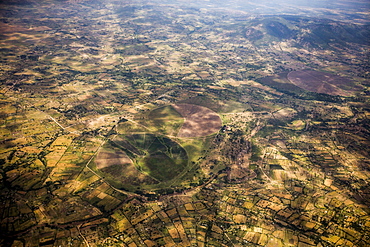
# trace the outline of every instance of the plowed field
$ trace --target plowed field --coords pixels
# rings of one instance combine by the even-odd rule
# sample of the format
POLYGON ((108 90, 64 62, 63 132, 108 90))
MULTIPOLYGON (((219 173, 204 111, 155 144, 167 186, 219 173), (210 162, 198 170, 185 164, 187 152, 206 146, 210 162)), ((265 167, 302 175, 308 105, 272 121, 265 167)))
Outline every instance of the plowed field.
POLYGON ((179 137, 197 137, 206 136, 212 134, 216 132, 220 129, 222 125, 222 121, 217 113, 205 107, 189 104, 177 104, 172 106, 186 119, 182 126, 178 134, 179 137))
POLYGON ((294 71, 290 72, 287 76, 288 80, 297 86, 301 88, 312 92, 321 93, 327 94, 335 96, 352 96, 353 92, 358 91, 362 89, 362 87, 355 84, 351 79, 340 76, 334 74, 323 72, 317 71, 304 70, 300 71, 294 71))
POLYGON ((117 164, 132 164, 132 162, 130 158, 122 151, 118 151, 114 152, 110 151, 104 151, 106 150, 99 152, 96 158, 95 162, 98 169, 102 169, 117 164))

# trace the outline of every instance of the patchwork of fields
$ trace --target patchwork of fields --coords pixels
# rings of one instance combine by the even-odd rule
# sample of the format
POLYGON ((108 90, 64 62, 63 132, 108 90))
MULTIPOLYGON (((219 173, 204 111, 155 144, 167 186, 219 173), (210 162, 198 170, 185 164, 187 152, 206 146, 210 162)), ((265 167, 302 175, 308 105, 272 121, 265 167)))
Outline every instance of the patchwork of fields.
POLYGON ((368 1, 330 1, 330 9, 325 1, 306 1, 306 6, 299 5, 302 1, 281 1, 253 0, 247 1, 85 0, 7 0, 0 3, 0 246, 127 246, 131 247, 178 246, 300 246, 370 246, 370 147, 369 14, 368 1))

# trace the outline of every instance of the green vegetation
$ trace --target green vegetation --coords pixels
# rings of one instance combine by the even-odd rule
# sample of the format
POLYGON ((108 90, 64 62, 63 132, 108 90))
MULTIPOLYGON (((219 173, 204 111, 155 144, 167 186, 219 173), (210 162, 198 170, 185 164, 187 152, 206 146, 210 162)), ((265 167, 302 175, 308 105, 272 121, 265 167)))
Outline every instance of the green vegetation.
POLYGON ((166 105, 168 106, 161 107, 153 110, 149 112, 148 116, 144 119, 146 120, 141 122, 150 128, 152 128, 154 132, 158 132, 163 134, 168 135, 176 136, 184 121, 184 118, 170 105, 166 105))
POLYGON ((125 121, 127 122, 119 123, 117 127, 117 131, 120 133, 141 133, 146 132, 148 131, 146 127, 147 126, 140 125, 140 124, 129 121, 125 121))
POLYGON ((256 162, 260 160, 262 155, 262 151, 260 147, 256 144, 253 141, 251 147, 252 148, 251 153, 252 151, 252 155, 250 159, 252 162, 256 162))
POLYGON ((221 106, 219 103, 217 98, 215 99, 212 97, 208 97, 204 95, 200 95, 198 96, 192 97, 181 102, 182 103, 192 104, 197 105, 203 106, 212 110, 219 113, 221 106))
POLYGON ((157 136, 153 134, 135 134, 131 135, 121 135, 117 137, 112 141, 109 141, 95 159, 95 162, 97 171, 102 177, 106 177, 110 183, 112 183, 119 188, 125 188, 130 190, 134 189, 132 185, 136 185, 135 191, 138 191, 137 186, 143 189, 154 189, 162 185, 159 183, 165 183, 170 181, 179 176, 184 169, 188 166, 188 159, 186 151, 177 143, 168 138, 161 136, 157 136), (129 157, 131 160, 124 163, 125 157, 129 157), (101 169, 98 165, 102 163, 105 165, 100 165, 101 169))

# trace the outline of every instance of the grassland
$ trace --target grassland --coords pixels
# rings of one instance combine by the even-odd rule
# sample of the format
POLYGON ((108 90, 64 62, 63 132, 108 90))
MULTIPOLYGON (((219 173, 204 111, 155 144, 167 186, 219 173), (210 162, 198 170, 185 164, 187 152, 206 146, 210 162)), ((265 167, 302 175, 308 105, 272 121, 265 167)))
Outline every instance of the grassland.
POLYGON ((168 105, 153 110, 149 112, 147 119, 149 122, 146 123, 146 125, 154 127, 154 131, 157 131, 165 135, 172 136, 176 136, 184 122, 184 119, 180 113, 174 109, 174 107, 170 105, 168 105))

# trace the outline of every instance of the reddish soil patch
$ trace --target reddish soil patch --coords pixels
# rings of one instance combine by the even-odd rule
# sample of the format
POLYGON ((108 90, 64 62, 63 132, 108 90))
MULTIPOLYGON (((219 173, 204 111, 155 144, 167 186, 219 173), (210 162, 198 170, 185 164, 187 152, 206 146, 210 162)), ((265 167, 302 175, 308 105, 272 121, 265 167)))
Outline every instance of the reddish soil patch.
POLYGON ((196 105, 188 104, 177 104, 172 106, 186 119, 178 134, 179 137, 197 137, 206 136, 214 133, 218 131, 222 126, 222 122, 218 114, 208 108, 196 105))
POLYGON ((28 29, 19 25, 11 25, 4 23, 2 23, 0 27, 0 33, 12 33, 21 32, 30 31, 30 29, 28 29))
POLYGON ((118 151, 114 150, 117 152, 112 153, 114 152, 103 151, 99 152, 95 160, 96 165, 98 169, 102 169, 113 165, 122 164, 131 164, 132 162, 126 154, 122 151, 118 151))
POLYGON ((288 80, 297 86, 301 88, 312 92, 328 94, 331 95, 348 96, 352 95, 352 93, 363 89, 361 87, 355 84, 351 79, 328 73, 317 71, 304 70, 302 71, 294 71, 290 72, 287 76, 288 80))

